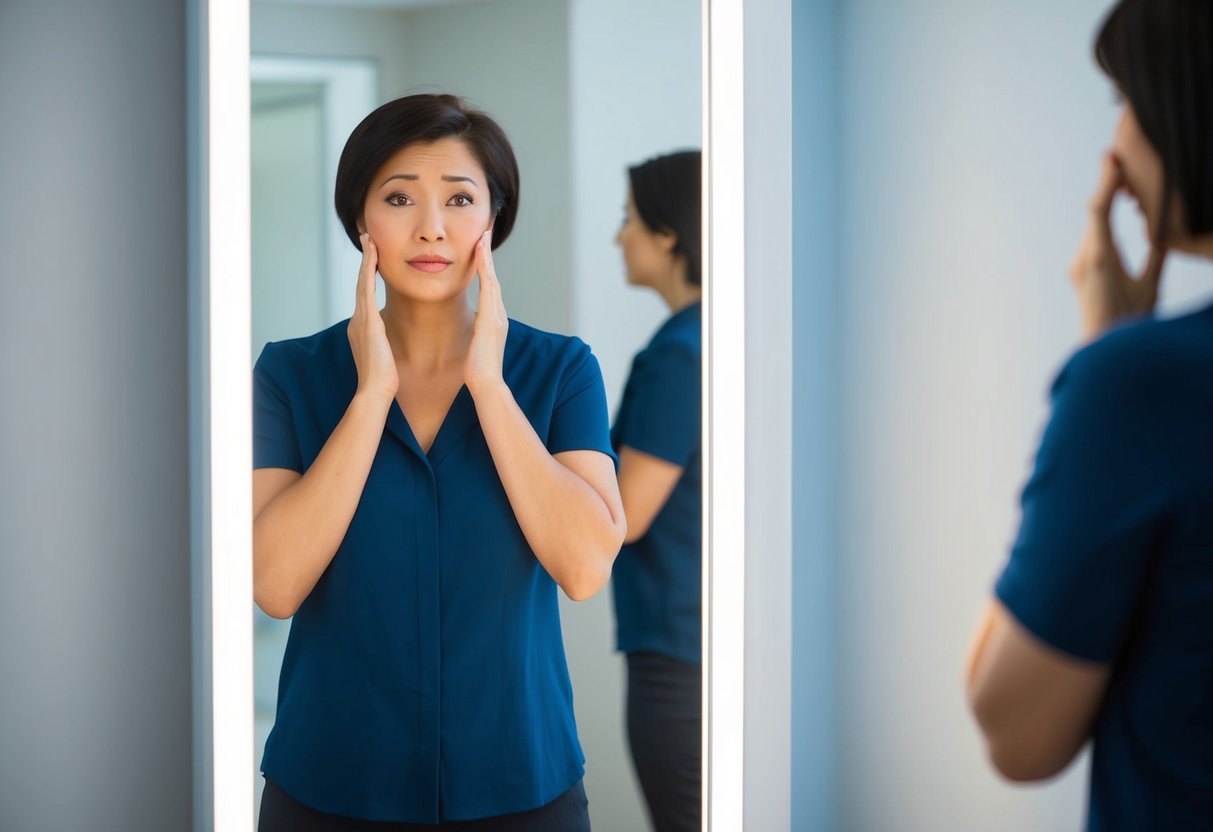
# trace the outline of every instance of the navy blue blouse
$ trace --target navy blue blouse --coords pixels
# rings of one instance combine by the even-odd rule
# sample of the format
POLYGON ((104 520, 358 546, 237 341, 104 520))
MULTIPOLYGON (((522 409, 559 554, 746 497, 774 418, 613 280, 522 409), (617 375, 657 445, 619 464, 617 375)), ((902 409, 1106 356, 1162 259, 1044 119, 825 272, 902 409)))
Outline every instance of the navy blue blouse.
POLYGON ((1114 665, 1105 698, 1094 726, 1088 830, 1213 830, 1213 313, 1213 308, 1167 321, 1147 320, 1119 328, 1075 354, 1052 386, 1053 411, 1022 499, 1023 519, 1010 559, 996 585, 996 596, 1028 630, 1045 642, 1078 658, 1114 665))
MULTIPOLYGON (((422 823, 490 817, 534 809, 554 800, 582 778, 583 766, 559 621, 557 586, 532 553, 514 516, 477 419, 474 403, 465 386, 456 397, 428 453, 422 452, 399 406, 393 402, 358 508, 334 558, 293 618, 280 678, 276 722, 267 742, 261 770, 296 800, 324 812, 366 819, 422 823)), ((344 321, 309 337, 268 344, 254 367, 254 465, 306 472, 343 416, 356 390, 357 376, 344 321)), ((611 456, 604 387, 597 361, 585 343, 510 321, 504 356, 504 379, 548 451, 595 450, 611 456)))
POLYGON ((684 662, 699 664, 701 649, 701 562, 702 556, 701 443, 701 306, 696 302, 671 316, 634 360, 610 438, 615 449, 629 447, 683 467, 684 472, 643 538, 624 546, 613 568, 612 583, 616 617, 617 648, 623 652, 656 652, 684 662))

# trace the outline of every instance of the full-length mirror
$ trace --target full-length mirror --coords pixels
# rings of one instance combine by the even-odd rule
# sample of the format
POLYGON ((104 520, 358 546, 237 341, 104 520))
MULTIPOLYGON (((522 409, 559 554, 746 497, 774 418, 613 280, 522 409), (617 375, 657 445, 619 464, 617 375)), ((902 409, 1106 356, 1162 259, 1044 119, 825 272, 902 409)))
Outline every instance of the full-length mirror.
MULTIPOLYGON (((699 155, 679 152, 701 146, 701 4, 687 0, 651 3, 604 0, 470 0, 466 2, 255 2, 251 4, 252 361, 270 344, 312 336, 355 314, 363 258, 333 207, 339 155, 355 125, 382 103, 416 93, 453 93, 500 124, 516 157, 520 187, 508 239, 490 256, 512 339, 534 330, 576 337, 590 346, 600 369, 604 412, 614 424, 613 441, 601 449, 620 458, 619 483, 633 529, 624 550, 648 544, 669 574, 648 575, 617 560, 615 581, 581 602, 559 593, 559 632, 531 636, 535 651, 517 661, 550 664, 563 641, 593 829, 609 831, 646 829, 652 813, 683 811, 661 804, 677 790, 644 768, 670 767, 669 750, 679 744, 699 754, 699 366, 699 155), (651 685, 681 685, 683 708, 674 712, 643 708, 654 687, 636 689, 637 678, 651 685), (628 476, 659 496, 638 499, 628 476), (643 739, 657 737, 661 747, 644 748, 643 739), (662 735, 679 722, 681 735, 662 735)), ((283 620, 255 612, 256 806, 261 806, 263 748, 285 697, 309 696, 296 682, 279 687, 293 606, 274 610, 283 620)), ((496 779, 467 767, 465 790, 437 788, 439 816, 457 819, 531 808, 496 779)), ((432 459, 462 441, 449 421, 476 418, 467 388, 446 399, 426 436, 420 411, 400 410, 407 419, 387 429, 432 459)), ((548 730, 547 723, 503 725, 493 709, 435 691, 442 721, 448 708, 473 707, 468 736, 442 749, 449 757, 511 743, 530 748, 512 734, 548 730)), ((477 513, 482 493, 470 487, 448 498, 466 509, 444 534, 490 533, 492 507, 477 513)), ((502 698, 493 664, 482 657, 455 676, 441 670, 434 684, 467 685, 480 674, 483 688, 502 698)), ((383 678, 353 676, 327 683, 365 685, 364 708, 390 707, 391 691, 373 689, 383 678)), ((360 641, 358 623, 338 650, 354 663, 375 660, 355 654, 392 635, 383 630, 360 641)), ((425 159, 390 157, 394 172, 423 188, 425 159)), ((320 731, 348 731, 358 715, 326 713, 319 707, 320 731)), ((306 741, 293 727, 278 736, 279 755, 299 754, 306 741)), ((486 598, 469 602, 434 615, 486 616, 486 598)), ((374 819, 393 818, 372 784, 363 784, 374 819)), ((319 807, 340 808, 343 798, 309 785, 319 807)), ((500 187, 464 182, 471 205, 500 187)), ((296 679, 311 653, 297 649, 289 658, 296 679)), ((439 175, 461 174, 462 158, 441 161, 439 175)), ((683 786, 682 804, 700 804, 696 783, 683 786)), ((502 613, 501 630, 535 625, 502 613)), ((550 708, 535 691, 519 690, 514 696, 536 697, 529 707, 550 708)), ((392 210, 414 205, 414 195, 402 191, 392 210)), ((267 411, 265 388, 256 388, 256 412, 267 411)), ((423 716, 410 725, 423 732, 439 728, 423 716)), ((286 412, 300 405, 275 386, 286 412)), ((382 478, 382 459, 376 457, 368 478, 382 478)), ((374 305, 384 306, 386 274, 374 305)), ((440 227, 434 234, 453 238, 458 232, 440 227)), ((520 793, 535 784, 520 774, 520 793)), ((473 164, 472 179, 489 166, 473 164)))

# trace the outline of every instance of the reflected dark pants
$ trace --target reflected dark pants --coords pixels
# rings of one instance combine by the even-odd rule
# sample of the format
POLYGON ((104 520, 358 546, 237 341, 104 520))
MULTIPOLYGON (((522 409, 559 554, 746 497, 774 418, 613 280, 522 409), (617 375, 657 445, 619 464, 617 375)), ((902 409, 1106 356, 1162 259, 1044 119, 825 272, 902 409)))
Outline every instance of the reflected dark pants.
POLYGON ((261 805, 258 832, 430 832, 437 830, 456 832, 589 832, 588 803, 583 785, 580 781, 551 803, 531 811, 469 821, 448 821, 435 825, 371 821, 324 813, 297 802, 267 777, 261 805))
POLYGON ((701 717, 702 705, 701 668, 655 653, 630 653, 628 657, 627 731, 632 758, 648 807, 651 821, 656 832, 699 832, 701 810, 701 717))

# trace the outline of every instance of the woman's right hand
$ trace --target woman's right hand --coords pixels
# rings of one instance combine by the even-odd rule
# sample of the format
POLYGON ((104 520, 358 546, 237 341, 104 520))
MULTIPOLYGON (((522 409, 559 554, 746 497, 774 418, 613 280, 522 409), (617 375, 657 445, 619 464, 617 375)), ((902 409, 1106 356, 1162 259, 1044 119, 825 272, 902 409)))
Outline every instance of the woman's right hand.
POLYGON ((376 303, 377 248, 366 232, 360 235, 363 254, 358 280, 355 309, 348 326, 348 336, 358 375, 358 392, 384 398, 389 402, 395 397, 399 384, 399 376, 382 317, 376 303))
POLYGON ((1088 223, 1069 271, 1079 301, 1084 340, 1093 340, 1122 318, 1150 313, 1156 304, 1165 251, 1152 244, 1148 260, 1141 275, 1131 276, 1125 268, 1112 233, 1110 214, 1115 196, 1125 185, 1119 161, 1109 152, 1103 158, 1099 184, 1089 203, 1088 223))

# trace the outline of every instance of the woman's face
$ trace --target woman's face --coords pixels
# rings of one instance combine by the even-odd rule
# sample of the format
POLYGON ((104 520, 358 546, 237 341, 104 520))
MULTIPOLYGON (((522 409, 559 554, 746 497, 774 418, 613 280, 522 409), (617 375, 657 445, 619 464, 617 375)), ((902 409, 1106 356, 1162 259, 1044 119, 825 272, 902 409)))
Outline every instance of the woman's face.
POLYGON ((653 287, 668 277, 672 264, 672 253, 676 240, 673 234, 666 232, 656 232, 649 230, 637 212, 632 193, 629 186, 625 218, 615 240, 622 249, 627 275, 627 282, 633 285, 653 287))
MULTIPOLYGON (((1137 203, 1146 223, 1150 241, 1156 239, 1163 201, 1164 174, 1161 158, 1145 136, 1131 107, 1125 103, 1113 137, 1112 151, 1120 165, 1127 190, 1137 203)), ((1169 245, 1181 244, 1183 239, 1182 202, 1174 196, 1169 214, 1167 232, 1163 240, 1169 245)))
POLYGON ((487 178, 477 159, 463 142, 455 138, 446 138, 430 143, 413 143, 395 152, 376 173, 366 195, 361 227, 369 234, 378 249, 378 269, 389 290, 416 301, 433 302, 448 300, 466 291, 474 275, 474 248, 494 216, 487 178))

